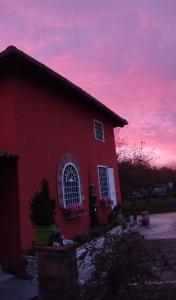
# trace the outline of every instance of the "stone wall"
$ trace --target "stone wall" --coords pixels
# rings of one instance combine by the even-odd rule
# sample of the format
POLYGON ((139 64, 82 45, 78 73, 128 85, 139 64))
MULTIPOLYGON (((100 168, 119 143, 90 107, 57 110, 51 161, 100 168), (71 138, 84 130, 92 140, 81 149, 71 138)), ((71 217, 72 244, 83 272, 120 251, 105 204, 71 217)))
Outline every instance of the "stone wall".
POLYGON ((72 245, 60 247, 45 247, 37 248, 36 252, 37 252, 38 277, 39 293, 39 299, 44 300, 75 300, 79 299, 79 293, 80 295, 79 286, 77 265, 76 250, 77 245, 73 244, 72 245))
MULTIPOLYGON (((95 247, 100 248, 103 244, 104 238, 102 237, 99 239, 95 240, 88 244, 76 249, 67 252, 60 248, 50 247, 50 251, 39 251, 37 255, 39 270, 39 284, 40 290, 44 291, 45 295, 48 294, 45 298, 41 298, 46 300, 51 299, 51 294, 53 300, 59 289, 63 290, 66 295, 66 298, 55 298, 58 299, 73 299, 74 291, 75 287, 78 293, 78 283, 84 283, 91 275, 95 268, 91 264, 91 259, 87 256, 84 257, 84 264, 79 263, 81 255, 85 253, 88 246, 93 243, 95 247), (47 294, 46 292, 46 286, 47 287, 47 294)), ((149 300, 149 299, 158 300, 162 299, 163 300, 176 299, 176 239, 160 239, 156 240, 143 240, 144 246, 149 252, 154 254, 154 256, 158 258, 153 265, 153 272, 156 276, 156 282, 151 283, 146 288, 150 290, 149 295, 140 291, 140 299, 149 300)), ((35 258, 28 267, 28 271, 32 269, 35 279, 37 272, 35 258)), ((120 234, 119 228, 113 231, 114 234, 120 234)), ((152 264, 150 260, 144 263, 152 264)))

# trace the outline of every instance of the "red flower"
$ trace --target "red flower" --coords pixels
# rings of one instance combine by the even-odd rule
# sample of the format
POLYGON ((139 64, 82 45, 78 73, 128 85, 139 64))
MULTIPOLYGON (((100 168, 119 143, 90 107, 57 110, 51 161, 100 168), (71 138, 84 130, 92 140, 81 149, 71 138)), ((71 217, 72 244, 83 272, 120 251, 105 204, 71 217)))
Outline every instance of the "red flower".
POLYGON ((68 214, 72 214, 82 212, 84 211, 84 207, 83 204, 73 204, 71 205, 67 206, 69 207, 64 208, 65 212, 68 214))

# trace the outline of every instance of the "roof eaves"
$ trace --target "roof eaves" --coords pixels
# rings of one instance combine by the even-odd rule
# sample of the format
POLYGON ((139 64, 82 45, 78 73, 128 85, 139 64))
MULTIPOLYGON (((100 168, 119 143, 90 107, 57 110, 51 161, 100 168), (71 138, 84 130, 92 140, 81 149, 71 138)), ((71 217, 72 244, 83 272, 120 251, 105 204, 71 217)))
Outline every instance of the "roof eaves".
POLYGON ((28 61, 32 62, 34 64, 39 67, 44 71, 48 73, 62 82, 63 84, 68 86, 68 87, 73 89, 79 93, 83 96, 93 104, 97 106, 103 111, 107 113, 114 120, 113 125, 114 123, 114 127, 122 127, 128 124, 127 120, 126 120, 122 118, 99 101, 91 95, 82 89, 78 86, 67 79, 53 70, 48 67, 30 56, 25 53, 14 46, 10 44, 5 50, 0 53, 0 58, 14 53, 23 57, 28 61))

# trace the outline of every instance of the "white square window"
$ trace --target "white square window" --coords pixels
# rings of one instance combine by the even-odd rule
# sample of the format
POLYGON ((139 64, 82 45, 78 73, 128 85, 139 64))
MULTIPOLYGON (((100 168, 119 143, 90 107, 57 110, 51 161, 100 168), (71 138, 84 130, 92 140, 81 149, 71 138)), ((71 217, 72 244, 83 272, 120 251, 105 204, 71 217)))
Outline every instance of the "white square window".
POLYGON ((99 166, 98 169, 99 181, 100 187, 100 191, 101 199, 104 199, 109 198, 109 187, 108 172, 108 168, 103 166, 99 166))
POLYGON ((103 141, 104 143, 104 134, 103 123, 102 123, 98 121, 94 120, 94 127, 95 139, 99 141, 103 141))

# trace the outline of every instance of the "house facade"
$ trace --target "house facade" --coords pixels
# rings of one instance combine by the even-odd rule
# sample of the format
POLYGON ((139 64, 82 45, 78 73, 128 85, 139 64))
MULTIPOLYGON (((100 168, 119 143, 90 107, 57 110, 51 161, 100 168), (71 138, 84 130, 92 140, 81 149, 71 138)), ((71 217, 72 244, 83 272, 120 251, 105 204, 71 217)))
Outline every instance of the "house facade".
POLYGON ((1 194, 0 209, 0 234, 1 238, 0 263, 6 265, 13 271, 18 271, 21 264, 21 255, 23 251, 30 248, 34 237, 31 223, 29 217, 29 203, 33 193, 39 190, 42 179, 46 178, 49 183, 52 197, 56 199, 57 209, 56 220, 65 238, 72 238, 90 228, 89 201, 89 190, 92 183, 95 187, 99 209, 98 213, 101 222, 106 222, 111 208, 103 208, 99 205, 102 199, 112 199, 112 206, 120 204, 121 200, 113 131, 114 127, 122 127, 127 124, 126 120, 117 115, 84 91, 50 69, 13 46, 10 46, 0 54, 0 190, 1 194), (63 212, 67 208, 74 205, 82 205, 84 212, 81 216, 71 219, 66 218, 63 212))

